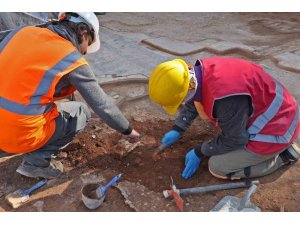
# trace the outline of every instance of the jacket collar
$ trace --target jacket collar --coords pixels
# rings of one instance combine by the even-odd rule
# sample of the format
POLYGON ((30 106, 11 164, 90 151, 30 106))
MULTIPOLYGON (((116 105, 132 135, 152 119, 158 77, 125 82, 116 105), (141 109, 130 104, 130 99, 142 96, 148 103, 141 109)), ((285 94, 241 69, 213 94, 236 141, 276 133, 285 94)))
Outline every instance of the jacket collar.
POLYGON ((79 44, 77 39, 77 35, 74 32, 74 31, 67 27, 63 25, 52 25, 52 24, 47 27, 47 28, 51 30, 53 32, 57 34, 65 39, 69 41, 78 49, 79 49, 79 44))

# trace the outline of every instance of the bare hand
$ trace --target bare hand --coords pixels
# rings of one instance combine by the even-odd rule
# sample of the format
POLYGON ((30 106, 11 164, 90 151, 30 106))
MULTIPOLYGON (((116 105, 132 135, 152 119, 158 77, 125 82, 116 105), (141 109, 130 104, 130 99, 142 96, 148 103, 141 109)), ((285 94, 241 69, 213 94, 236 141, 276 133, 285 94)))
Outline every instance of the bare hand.
POLYGON ((137 131, 133 129, 131 133, 125 137, 129 140, 130 143, 133 143, 139 141, 140 137, 140 135, 137 131))

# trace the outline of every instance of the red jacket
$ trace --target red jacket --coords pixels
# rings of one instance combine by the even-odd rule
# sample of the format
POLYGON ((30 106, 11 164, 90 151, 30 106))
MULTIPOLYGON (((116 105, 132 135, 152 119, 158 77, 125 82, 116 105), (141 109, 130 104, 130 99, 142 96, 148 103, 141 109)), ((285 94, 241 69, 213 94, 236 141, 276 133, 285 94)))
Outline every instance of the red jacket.
POLYGON ((202 102, 205 112, 213 123, 217 122, 213 116, 214 101, 220 99, 230 96, 237 95, 247 95, 251 97, 252 101, 253 112, 249 119, 247 126, 249 137, 249 141, 246 147, 253 152, 264 155, 278 152, 288 147, 298 136, 300 124, 299 119, 299 107, 293 97, 281 83, 277 81, 268 74, 258 65, 251 62, 240 59, 217 57, 213 57, 201 60, 203 66, 202 85, 202 102))

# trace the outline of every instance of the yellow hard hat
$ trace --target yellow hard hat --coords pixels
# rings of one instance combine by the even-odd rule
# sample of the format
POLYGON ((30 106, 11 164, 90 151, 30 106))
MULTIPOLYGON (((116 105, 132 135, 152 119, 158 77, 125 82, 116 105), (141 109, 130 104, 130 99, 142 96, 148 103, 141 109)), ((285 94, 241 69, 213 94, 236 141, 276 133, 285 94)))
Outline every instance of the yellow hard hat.
POLYGON ((190 78, 188 66, 183 60, 179 59, 173 59, 175 60, 165 62, 158 65, 152 72, 149 79, 149 96, 152 101, 162 106, 166 112, 172 115, 176 113, 177 110, 185 98, 188 92, 189 86, 189 82, 190 78))

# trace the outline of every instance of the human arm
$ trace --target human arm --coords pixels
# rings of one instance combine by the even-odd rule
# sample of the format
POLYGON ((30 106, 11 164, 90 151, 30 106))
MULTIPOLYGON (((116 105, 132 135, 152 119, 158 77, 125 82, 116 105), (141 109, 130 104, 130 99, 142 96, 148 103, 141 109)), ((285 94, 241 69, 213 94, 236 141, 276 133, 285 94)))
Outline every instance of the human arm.
POLYGON ((249 136, 246 128, 250 115, 252 111, 251 100, 249 96, 243 95, 237 95, 224 98, 216 101, 214 106, 213 113, 218 122, 219 126, 222 130, 220 135, 213 139, 205 143, 196 146, 195 150, 198 155, 202 155, 202 154, 207 156, 223 154, 232 151, 245 147, 248 142, 249 136))
POLYGON ((95 76, 91 70, 89 66, 85 65, 76 69, 69 74, 69 80, 72 85, 76 88, 85 100, 98 116, 107 124, 112 128, 126 135, 132 134, 133 136, 137 135, 130 125, 129 121, 125 117, 119 109, 114 103, 110 96, 107 95, 99 85, 97 80, 95 76))

